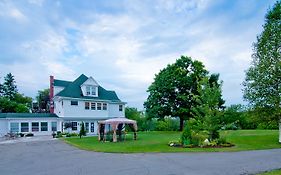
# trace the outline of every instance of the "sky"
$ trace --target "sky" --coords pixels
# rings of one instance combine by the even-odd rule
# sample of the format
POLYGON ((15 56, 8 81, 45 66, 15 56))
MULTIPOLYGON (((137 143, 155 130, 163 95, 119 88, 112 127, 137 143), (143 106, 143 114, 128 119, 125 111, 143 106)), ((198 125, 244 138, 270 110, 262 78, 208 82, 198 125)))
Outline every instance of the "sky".
POLYGON ((245 77, 245 71, 250 67, 253 42, 256 42, 256 37, 261 33, 265 15, 268 9, 273 6, 275 0, 160 0, 85 0, 81 1, 73 0, 0 0, 0 82, 3 82, 3 77, 10 72, 14 75, 19 92, 34 98, 38 91, 49 87, 49 76, 52 75, 57 79, 73 81, 80 75, 92 76, 100 85, 109 90, 115 90, 121 100, 127 102, 127 106, 143 109, 143 103, 149 95, 146 91, 157 73, 168 65, 173 63, 182 55, 189 56, 202 62, 210 73, 219 73, 223 84, 223 97, 228 105, 241 103, 246 104, 243 100, 242 83, 245 77))

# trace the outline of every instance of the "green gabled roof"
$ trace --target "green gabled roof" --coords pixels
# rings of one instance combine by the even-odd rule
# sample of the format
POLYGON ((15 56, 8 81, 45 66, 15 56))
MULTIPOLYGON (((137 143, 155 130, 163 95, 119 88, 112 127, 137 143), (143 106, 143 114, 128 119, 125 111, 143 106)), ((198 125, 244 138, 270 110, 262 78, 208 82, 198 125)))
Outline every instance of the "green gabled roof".
POLYGON ((54 86, 66 87, 67 86, 72 82, 68 81, 54 79, 54 86))
POLYGON ((98 86, 98 97, 83 96, 82 91, 80 86, 89 78, 83 74, 77 78, 77 79, 72 82, 71 82, 60 92, 55 96, 57 96, 75 98, 91 99, 102 100, 109 100, 115 102, 121 102, 121 101, 116 94, 115 91, 109 91, 100 86, 98 86))
POLYGON ((0 118, 57 118, 59 117, 55 114, 51 113, 0 113, 0 118))

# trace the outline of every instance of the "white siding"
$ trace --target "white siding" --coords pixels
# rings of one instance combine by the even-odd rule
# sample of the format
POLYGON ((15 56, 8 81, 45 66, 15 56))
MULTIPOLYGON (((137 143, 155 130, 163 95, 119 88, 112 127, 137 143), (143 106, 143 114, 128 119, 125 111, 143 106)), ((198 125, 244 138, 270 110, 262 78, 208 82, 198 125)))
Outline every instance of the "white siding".
POLYGON ((125 117, 125 111, 124 104, 122 104, 123 108, 123 110, 121 111, 119 111, 119 105, 122 105, 120 104, 109 104, 109 114, 110 118, 115 117, 125 117))
POLYGON ((64 104, 63 104, 65 100, 55 100, 54 103, 55 106, 54 113, 58 115, 59 117, 64 116, 64 109, 63 111, 64 104))
POLYGON ((9 132, 7 120, 5 119, 0 119, 0 137, 4 136, 5 134, 9 132))
POLYGON ((54 95, 58 94, 60 92, 64 89, 64 87, 56 86, 54 86, 54 95))
MULTIPOLYGON (((85 107, 85 103, 86 101, 82 101, 78 101, 78 105, 77 106, 73 105, 71 105, 71 100, 63 100, 63 105, 62 110, 63 112, 59 113, 64 115, 61 117, 79 117, 84 118, 101 119, 108 118, 109 116, 109 107, 108 105, 107 110, 90 110, 92 109, 86 110, 85 107)), ((92 101, 88 101, 86 102, 94 102, 92 101)), ((59 115, 58 113, 57 115, 59 115)))

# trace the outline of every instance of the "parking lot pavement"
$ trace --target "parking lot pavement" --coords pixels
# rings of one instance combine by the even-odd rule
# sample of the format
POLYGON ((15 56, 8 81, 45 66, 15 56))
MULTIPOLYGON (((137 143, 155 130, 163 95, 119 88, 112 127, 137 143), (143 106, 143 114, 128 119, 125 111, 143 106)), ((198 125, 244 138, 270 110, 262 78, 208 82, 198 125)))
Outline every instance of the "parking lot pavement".
POLYGON ((20 137, 13 139, 6 139, 3 137, 0 138, 0 144, 9 144, 18 143, 27 142, 42 141, 47 141, 56 140, 56 138, 54 138, 51 136, 35 136, 31 137, 20 137))
POLYGON ((60 175, 64 174, 71 175, 147 175, 218 175, 225 175, 254 174, 260 172, 281 168, 281 149, 277 149, 253 151, 233 152, 201 153, 149 153, 127 154, 122 154, 102 153, 80 150, 67 144, 60 140, 51 139, 49 140, 39 140, 35 141, 35 136, 32 141, 19 142, 10 144, 0 144, 0 175, 31 175, 35 174, 46 175, 60 175))

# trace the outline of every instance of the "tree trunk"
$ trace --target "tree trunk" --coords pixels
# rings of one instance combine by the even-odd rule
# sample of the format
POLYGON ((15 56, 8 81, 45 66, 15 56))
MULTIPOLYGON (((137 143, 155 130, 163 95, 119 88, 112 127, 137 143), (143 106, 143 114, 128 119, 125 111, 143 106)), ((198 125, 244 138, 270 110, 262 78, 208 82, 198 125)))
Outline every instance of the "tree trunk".
POLYGON ((183 131, 184 125, 184 121, 182 117, 180 117, 180 131, 183 131))

